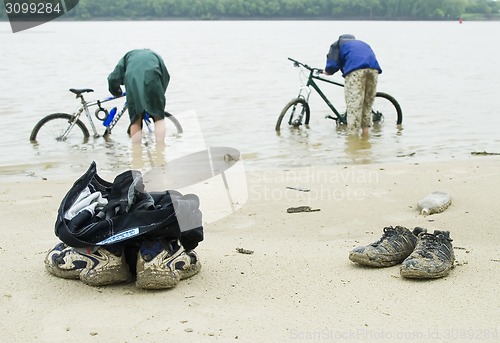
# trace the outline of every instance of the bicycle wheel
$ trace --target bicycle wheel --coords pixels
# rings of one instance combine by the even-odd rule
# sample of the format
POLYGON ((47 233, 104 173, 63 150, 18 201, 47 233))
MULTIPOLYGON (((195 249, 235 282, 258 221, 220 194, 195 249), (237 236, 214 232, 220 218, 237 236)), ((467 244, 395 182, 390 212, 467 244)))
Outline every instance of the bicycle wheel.
POLYGON ((396 120, 396 124, 399 125, 402 123, 402 110, 399 104, 394 97, 388 94, 377 91, 374 103, 372 107, 372 119, 374 124, 380 124, 387 120, 396 120))
POLYGON ((74 120, 74 116, 64 113, 54 113, 42 118, 34 127, 31 133, 30 138, 30 142, 39 144, 44 143, 62 141, 72 144, 86 143, 88 141, 90 134, 84 123, 77 119, 73 127, 64 140, 60 136, 65 133, 74 120))
POLYGON ((280 114, 275 127, 275 130, 279 132, 280 131, 283 118, 288 117, 288 125, 295 127, 298 127, 303 124, 308 125, 310 118, 310 109, 308 104, 306 100, 302 98, 295 98, 290 101, 283 109, 280 114))
POLYGON ((183 133, 183 129, 179 121, 170 113, 166 111, 165 112, 165 117, 169 119, 175 126, 178 134, 179 134, 183 133))

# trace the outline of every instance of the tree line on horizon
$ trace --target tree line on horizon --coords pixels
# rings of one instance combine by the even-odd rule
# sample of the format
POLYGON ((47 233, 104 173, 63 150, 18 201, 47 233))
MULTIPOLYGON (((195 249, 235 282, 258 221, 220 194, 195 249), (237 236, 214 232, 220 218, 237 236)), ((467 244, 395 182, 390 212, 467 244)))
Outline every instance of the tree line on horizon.
MULTIPOLYGON (((455 20, 461 17, 466 17, 484 19, 499 19, 500 1, 492 0, 140 0, 79 0, 78 5, 60 19, 81 20, 157 20, 180 19, 203 20, 234 19, 240 20, 251 19, 300 19, 347 20, 351 19, 362 20, 455 20)), ((0 18, 7 19, 4 6, 0 12, 0 18)), ((44 1, 56 3, 60 0, 49 1, 44 1)))

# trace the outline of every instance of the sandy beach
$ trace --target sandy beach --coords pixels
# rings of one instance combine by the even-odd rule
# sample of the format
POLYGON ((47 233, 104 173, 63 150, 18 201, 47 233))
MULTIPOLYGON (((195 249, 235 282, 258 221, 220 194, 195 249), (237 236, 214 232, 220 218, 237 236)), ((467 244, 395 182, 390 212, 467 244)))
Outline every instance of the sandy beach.
MULTIPOLYGON (((9 342, 365 342, 500 342, 499 312, 500 256, 498 245, 500 158, 496 156, 474 156, 467 160, 413 164, 357 165, 245 172, 246 194, 233 212, 204 224, 205 239, 197 248, 203 267, 198 275, 183 281, 174 289, 159 291, 140 290, 132 283, 101 287, 90 287, 77 280, 61 279, 46 273, 43 262, 46 252, 58 242, 53 230, 59 203, 77 178, 55 179, 49 174, 1 184, 0 213, 3 220, 0 244, 0 268, 2 272, 0 287, 0 342, 9 342), (355 246, 368 244, 380 238, 384 227, 397 225, 450 231, 456 257, 455 266, 447 277, 426 281, 410 280, 400 277, 399 266, 377 269, 357 266, 348 260, 348 253, 355 246), (424 217, 415 209, 418 200, 435 190, 447 192, 453 197, 452 205, 442 213, 424 217), (308 206, 319 211, 287 214, 287 207, 308 206), (237 248, 252 250, 253 254, 238 253, 237 248)), ((217 203, 201 196, 207 219, 216 211, 217 203)))

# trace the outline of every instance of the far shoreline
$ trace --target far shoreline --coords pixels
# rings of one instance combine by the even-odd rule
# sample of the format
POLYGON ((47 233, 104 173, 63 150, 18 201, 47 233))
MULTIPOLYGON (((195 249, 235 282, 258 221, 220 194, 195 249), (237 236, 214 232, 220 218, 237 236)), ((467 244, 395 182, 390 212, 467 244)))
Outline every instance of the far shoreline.
MULTIPOLYGON (((286 18, 278 17, 211 17, 204 18, 178 17, 169 17, 165 18, 153 17, 137 17, 133 18, 125 17, 104 17, 82 18, 76 18, 64 16, 53 20, 57 22, 107 22, 111 21, 122 22, 142 22, 147 21, 156 22, 173 21, 171 22, 192 21, 218 22, 229 21, 275 21, 279 22, 294 21, 319 21, 346 22, 350 21, 399 22, 483 22, 500 22, 500 15, 491 17, 477 16, 466 16, 454 18, 442 19, 399 18, 370 18, 358 17, 342 18, 320 17, 311 18, 297 17, 290 17, 286 18)), ((0 22, 9 22, 9 18, 0 18, 0 22)), ((33 21, 41 20, 38 18, 33 21)), ((30 20, 24 20, 25 23, 30 20)))

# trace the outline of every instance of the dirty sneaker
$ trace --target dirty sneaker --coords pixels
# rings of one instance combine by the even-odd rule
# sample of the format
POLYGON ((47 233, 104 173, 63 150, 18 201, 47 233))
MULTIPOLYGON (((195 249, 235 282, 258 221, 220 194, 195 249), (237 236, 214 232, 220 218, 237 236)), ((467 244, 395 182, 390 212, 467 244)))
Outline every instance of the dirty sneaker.
POLYGON ((439 278, 447 275, 453 266, 454 260, 454 254, 449 231, 445 231, 435 230, 433 234, 429 233, 421 233, 418 237, 416 248, 410 256, 404 260, 400 269, 401 276, 408 278, 417 278, 421 279, 434 278, 439 278))
POLYGON ((130 273, 124 257, 120 250, 115 251, 111 248, 112 252, 102 247, 90 249, 71 248, 64 243, 59 243, 47 253, 45 260, 45 266, 48 272, 59 277, 69 279, 78 279, 87 284, 93 286, 100 286, 113 284, 126 281, 130 279, 130 273))
POLYGON ((392 266, 402 262, 407 257, 412 253, 416 245, 418 234, 427 230, 417 227, 412 231, 400 226, 393 227, 384 227, 384 233, 380 239, 375 242, 365 246, 356 247, 350 252, 349 257, 350 260, 359 264, 374 267, 383 267, 392 266))
POLYGON ((137 274, 136 287, 144 289, 163 289, 175 287, 179 281, 190 277, 198 273, 201 268, 201 264, 195 251, 193 250, 187 251, 175 241, 163 241, 159 240, 152 242, 143 242, 138 253, 137 262, 137 274))

